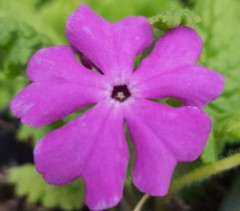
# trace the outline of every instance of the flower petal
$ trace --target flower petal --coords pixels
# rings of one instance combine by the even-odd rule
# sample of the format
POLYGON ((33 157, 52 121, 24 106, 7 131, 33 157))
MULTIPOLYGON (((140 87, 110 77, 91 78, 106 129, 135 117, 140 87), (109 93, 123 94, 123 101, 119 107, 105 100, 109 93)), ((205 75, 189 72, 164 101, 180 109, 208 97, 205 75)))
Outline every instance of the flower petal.
POLYGON ((86 56, 88 58, 100 69, 106 74, 111 75, 117 74, 127 78, 127 75, 133 71, 134 57, 150 45, 153 39, 153 30, 148 20, 144 17, 128 17, 116 23, 110 23, 97 14, 93 11, 89 9, 86 5, 82 4, 69 18, 67 24, 67 35, 70 43, 86 56))
POLYGON ((30 60, 27 69, 27 74, 29 79, 36 82, 56 81, 63 82, 77 82, 81 84, 89 85, 98 87, 101 82, 103 77, 99 74, 86 68, 78 62, 75 56, 73 51, 70 47, 66 46, 55 46, 53 47, 43 48, 35 53, 30 60))
POLYGON ((202 41, 198 34, 192 29, 188 27, 183 26, 179 26, 166 32, 158 41, 155 46, 153 50, 149 56, 143 60, 136 72, 139 77, 147 78, 152 77, 160 73, 166 72, 174 70, 180 66, 191 65, 195 64, 199 57, 201 53, 202 47, 202 41))
POLYGON ((127 144, 124 135, 124 126, 123 117, 116 114, 108 109, 102 104, 98 104, 78 118, 59 129, 52 132, 42 139, 35 149, 34 153, 37 170, 42 174, 44 178, 49 184, 58 185, 66 184, 82 175, 86 186, 86 202, 91 210, 102 210, 116 205, 121 200, 128 159, 128 155, 127 144))
POLYGON ((186 66, 177 69, 169 73, 160 74, 152 78, 146 80, 138 81, 140 91, 142 96, 149 98, 158 99, 170 97, 177 98, 186 105, 196 106, 201 107, 212 101, 221 95, 224 85, 224 79, 222 75, 216 72, 201 66, 186 66))
POLYGON ((143 99, 139 99, 134 108, 130 109, 126 115, 126 119, 129 131, 134 143, 136 151, 136 155, 133 172, 133 182, 141 191, 155 196, 164 195, 167 193, 172 173, 177 161, 191 161, 196 159, 200 154, 204 147, 211 129, 211 122, 208 116, 200 109, 193 107, 184 107, 174 108, 149 101, 143 99))
POLYGON ((39 50, 31 59, 28 65, 27 74, 30 80, 35 81, 33 83, 21 91, 11 102, 11 110, 17 117, 21 118, 23 123, 35 126, 41 126, 46 125, 64 117, 81 108, 93 103, 95 103, 101 98, 100 95, 101 89, 104 85, 104 80, 102 76, 86 68, 79 63, 75 57, 72 48, 65 46, 57 46, 55 47, 51 47, 39 50))
POLYGON ((37 127, 41 126, 46 125, 62 118, 81 108, 86 106, 97 102, 100 98, 100 94, 97 89, 89 86, 84 86, 80 84, 76 83, 62 82, 35 82, 29 85, 21 91, 15 96, 11 102, 11 110, 17 117, 21 118, 23 123, 37 127))

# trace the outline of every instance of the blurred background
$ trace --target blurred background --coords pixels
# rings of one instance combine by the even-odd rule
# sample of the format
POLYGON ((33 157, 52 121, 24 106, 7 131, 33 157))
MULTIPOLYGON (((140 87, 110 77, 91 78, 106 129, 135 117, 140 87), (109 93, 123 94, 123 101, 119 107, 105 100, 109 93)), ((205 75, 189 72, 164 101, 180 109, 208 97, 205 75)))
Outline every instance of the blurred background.
MULTIPOLYGON (((101 0, 0 0, 0 211, 43 211, 88 210, 84 204, 84 187, 80 179, 68 185, 61 187, 53 187, 46 184, 35 170, 33 163, 32 151, 35 143, 48 132, 70 120, 73 116, 64 119, 49 126, 35 129, 22 124, 9 112, 9 103, 12 97, 21 89, 29 83, 25 75, 26 66, 31 55, 39 49, 47 46, 67 44, 65 33, 65 25, 67 17, 82 3, 86 3, 97 12, 110 21, 116 21, 128 15, 143 15, 150 18, 154 23, 156 38, 168 28, 175 25, 181 24, 194 26, 204 41, 204 49, 199 63, 217 71, 225 75, 225 90, 223 96, 209 105, 204 109, 211 114, 213 122, 213 130, 203 154, 197 161, 186 164, 179 164, 175 172, 169 195, 163 198, 149 198, 141 210, 158 211, 168 210, 173 211, 240 211, 240 173, 238 165, 240 165, 240 35, 240 0, 101 0)), ((131 185, 131 165, 130 164, 125 187, 123 200, 114 210, 125 211, 132 210, 139 201, 143 195, 131 185)), ((134 156, 132 152, 131 164, 134 156)))

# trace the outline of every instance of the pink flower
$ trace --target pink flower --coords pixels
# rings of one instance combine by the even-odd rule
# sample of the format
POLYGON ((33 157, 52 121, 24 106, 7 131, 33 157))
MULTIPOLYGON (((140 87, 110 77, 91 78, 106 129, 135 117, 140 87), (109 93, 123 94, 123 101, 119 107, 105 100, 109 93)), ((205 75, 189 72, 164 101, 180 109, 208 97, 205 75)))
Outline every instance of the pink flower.
POLYGON ((72 48, 67 46, 59 46, 46 48, 39 51, 31 58, 27 70, 27 76, 33 82, 20 92, 13 100, 11 104, 12 112, 21 119, 23 123, 37 127, 49 124, 64 117, 81 108, 95 103, 93 108, 64 126, 46 135, 37 145, 34 152, 36 168, 43 176, 47 183, 54 185, 64 185, 82 176, 86 187, 86 204, 93 210, 100 210, 112 207, 120 201, 122 194, 129 156, 128 148, 124 132, 125 122, 132 138, 136 153, 133 170, 133 182, 138 189, 153 196, 162 196, 167 193, 172 174, 177 162, 186 162, 195 160, 201 153, 207 141, 211 128, 211 121, 209 116, 201 109, 208 103, 215 99, 223 92, 223 77, 219 74, 196 63, 200 55, 202 47, 202 40, 193 29, 182 26, 172 29, 164 34, 158 41, 150 55, 142 61, 137 70, 133 71, 135 57, 143 52, 153 42, 153 31, 151 25, 145 17, 128 17, 116 23, 110 23, 90 10, 86 5, 81 5, 69 18, 67 22, 67 36, 72 48), (72 49, 76 49, 92 62, 101 70, 103 74, 88 69, 78 62, 72 49), (175 108, 149 100, 172 97, 180 100, 185 106, 175 108))

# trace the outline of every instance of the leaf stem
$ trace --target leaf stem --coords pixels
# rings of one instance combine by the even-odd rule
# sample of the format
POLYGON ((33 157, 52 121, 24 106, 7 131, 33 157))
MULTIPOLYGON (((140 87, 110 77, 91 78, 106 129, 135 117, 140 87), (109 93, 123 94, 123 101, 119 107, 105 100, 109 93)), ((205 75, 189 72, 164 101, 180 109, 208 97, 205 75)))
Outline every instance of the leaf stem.
POLYGON ((240 153, 237 153, 221 160, 215 162, 196 169, 173 181, 170 188, 169 194, 175 193, 175 192, 184 187, 195 182, 202 180, 208 177, 221 172, 224 171, 228 170, 237 166, 240 165, 240 153))
MULTIPOLYGON (((186 174, 179 178, 174 180, 171 184, 169 192, 167 196, 168 197, 169 197, 180 189, 193 183, 204 179, 211 176, 238 166, 240 165, 240 153, 237 153, 221 160, 217 161, 214 163, 209 164, 196 169, 186 174)), ((141 211, 142 208, 144 204, 150 197, 149 195, 145 194, 142 198, 138 203, 134 209, 134 211, 141 211)))
POLYGON ((150 199, 150 196, 146 194, 141 198, 141 199, 136 206, 133 211, 141 211, 142 208, 145 203, 148 199, 149 197, 150 199))

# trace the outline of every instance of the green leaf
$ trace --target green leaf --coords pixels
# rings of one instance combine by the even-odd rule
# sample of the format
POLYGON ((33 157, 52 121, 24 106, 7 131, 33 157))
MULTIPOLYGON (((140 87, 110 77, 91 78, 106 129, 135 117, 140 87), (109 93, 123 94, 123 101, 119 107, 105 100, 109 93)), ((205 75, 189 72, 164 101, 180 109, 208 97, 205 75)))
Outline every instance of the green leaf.
POLYGON ((149 3, 149 0, 130 0, 132 1, 126 0, 114 0, 104 1, 94 0, 90 0, 87 2, 89 6, 100 14, 104 17, 111 21, 117 21, 127 16, 137 15, 152 16, 160 12, 161 11, 172 8, 179 8, 182 6, 179 2, 178 0, 151 0, 149 3), (121 9, 119 9, 119 6, 121 6, 121 9))
POLYGON ((6 74, 0 71, 0 107, 7 106, 8 106, 10 101, 15 94, 26 84, 26 78, 20 77, 15 78, 14 80, 10 80, 6 78, 6 74))
POLYGON ((18 140, 21 141, 26 141, 30 139, 33 140, 34 143, 36 143, 49 132, 52 130, 52 127, 48 126, 39 128, 34 128, 30 126, 23 124, 21 124, 20 128, 17 134, 18 140))
MULTIPOLYGON (((63 43, 65 39, 63 39, 64 35, 60 35, 56 33, 55 27, 49 24, 48 23, 41 15, 40 11, 41 11, 39 7, 37 6, 39 2, 38 0, 20 0, 22 1, 14 0, 9 1, 7 0, 0 0, 0 21, 2 18, 6 18, 19 24, 23 24, 27 25, 32 28, 39 34, 47 36, 53 43, 59 44, 63 44, 63 43)), ((44 7, 40 8, 43 9, 44 7)), ((61 13, 61 11, 58 12, 61 13)))
POLYGON ((219 72, 225 76, 225 86, 223 95, 212 103, 208 105, 207 110, 210 114, 213 120, 213 127, 214 141, 210 139, 209 147, 207 145, 208 154, 206 151, 204 157, 207 158, 213 149, 218 155, 226 142, 240 141, 239 110, 240 88, 240 76, 239 72, 240 62, 239 58, 240 38, 240 0, 202 0, 200 1, 196 1, 194 5, 194 12, 200 15, 202 20, 198 26, 198 31, 201 35, 204 41, 204 49, 200 60, 200 64, 219 72), (215 144, 215 149, 214 149, 213 141, 215 144))
POLYGON ((4 71, 9 78, 13 78, 25 74, 25 70, 27 63, 29 59, 36 50, 45 46, 50 43, 45 36, 39 34, 30 26, 23 23, 18 23, 7 18, 2 18, 0 21, 0 31, 5 32, 0 36, 0 40, 1 56, 2 56, 0 64, 0 71, 4 71))
POLYGON ((170 10, 163 11, 156 16, 149 18, 150 21, 153 26, 153 27, 158 28, 165 31, 180 25, 183 25, 193 27, 198 23, 200 22, 200 18, 196 14, 191 11, 187 9, 168 9, 170 10))
POLYGON ((41 177, 41 175, 36 172, 35 167, 31 164, 27 164, 25 165, 11 168, 8 173, 8 180, 10 183, 15 185, 16 189, 16 194, 20 197, 27 197, 27 199, 30 203, 34 203, 41 202, 46 208, 50 208, 59 207, 63 209, 68 210, 78 209, 83 206, 84 196, 84 187, 83 182, 79 179, 73 182, 68 185, 56 187, 52 186, 46 184, 41 177))
POLYGON ((229 142, 235 142, 240 140, 240 109, 237 109, 232 112, 226 112, 222 115, 218 117, 218 125, 215 131, 218 137, 221 137, 222 140, 226 140, 229 142))
MULTIPOLYGON (((66 22, 69 15, 74 12, 77 8, 83 1, 81 0, 75 0, 67 1, 61 0, 59 1, 51 1, 47 3, 46 4, 46 5, 39 10, 39 17, 42 20, 43 24, 49 24, 52 28, 56 34, 57 36, 61 37, 62 43, 58 43, 61 44, 68 44, 68 42, 65 35, 66 27, 66 22)), ((44 33, 48 34, 48 31, 44 33)))
POLYGON ((50 44, 48 37, 36 30, 37 26, 36 22, 36 11, 34 5, 36 1, 23 0, 20 2, 16 0, 9 1, 5 0, 0 0, 0 68, 0 106, 4 106, 8 105, 11 98, 22 88, 27 84, 27 79, 25 75, 25 71, 27 63, 29 59, 35 51, 50 44))
POLYGON ((214 137, 213 133, 211 133, 209 137, 208 141, 201 156, 201 161, 202 159, 203 163, 210 163, 215 162, 218 158, 218 153, 215 141, 217 140, 214 137))
POLYGON ((228 112, 239 106, 240 90, 240 79, 239 68, 240 62, 239 58, 240 36, 240 12, 239 14, 240 6, 240 0, 212 0, 210 1, 206 0, 196 1, 196 6, 195 11, 202 17, 202 21, 199 25, 199 31, 204 39, 204 54, 200 62, 208 67, 220 72, 225 76, 225 88, 223 96, 216 101, 213 106, 220 111, 224 111, 228 112))

